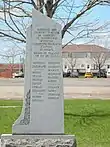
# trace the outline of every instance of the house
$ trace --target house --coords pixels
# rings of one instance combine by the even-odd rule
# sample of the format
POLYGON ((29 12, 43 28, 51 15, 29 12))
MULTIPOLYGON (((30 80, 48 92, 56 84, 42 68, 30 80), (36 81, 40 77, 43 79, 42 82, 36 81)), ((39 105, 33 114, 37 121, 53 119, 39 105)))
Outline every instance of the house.
POLYGON ((19 72, 19 70, 23 69, 23 64, 0 64, 0 78, 12 78, 13 76, 14 71, 15 72, 19 72))
POLYGON ((64 47, 62 50, 63 66, 63 71, 65 71, 65 72, 69 69, 76 69, 83 73, 87 72, 88 71, 93 71, 91 72, 96 73, 99 69, 99 68, 107 70, 110 68, 110 50, 100 46, 96 45, 86 45, 82 44, 78 45, 74 44, 73 45, 69 45, 64 47))

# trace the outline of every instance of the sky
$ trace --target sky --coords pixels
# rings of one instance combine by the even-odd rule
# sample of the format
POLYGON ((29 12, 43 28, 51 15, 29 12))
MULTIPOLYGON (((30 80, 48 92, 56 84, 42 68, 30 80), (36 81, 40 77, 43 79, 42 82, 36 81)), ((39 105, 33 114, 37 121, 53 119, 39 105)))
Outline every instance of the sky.
MULTIPOLYGON (((94 23, 96 19, 99 23, 99 25, 102 25, 108 22, 110 23, 110 6, 97 6, 91 10, 89 15, 84 17, 84 20, 82 17, 82 22, 87 22, 91 21, 91 22, 93 21, 94 23)), ((101 33, 101 30, 100 33, 95 36, 99 36, 100 41, 101 43, 101 39, 103 43, 105 40, 109 40, 110 42, 110 38, 109 35, 110 37, 110 32, 108 32, 106 30, 106 33, 101 33)), ((79 44, 89 42, 89 39, 86 39, 82 38, 84 39, 79 39, 73 42, 79 44)), ((70 36, 68 34, 67 37, 66 36, 63 42, 64 43, 66 42, 68 37, 70 36)), ((109 26, 109 31, 110 31, 110 24, 109 26)), ((96 44, 97 42, 95 41, 94 43, 96 44)), ((77 31, 76 32, 77 34, 77 31)), ((99 44, 99 41, 98 42, 99 44)))
MULTIPOLYGON (((81 23, 94 22, 94 24, 97 19, 98 21, 98 25, 101 25, 108 22, 110 23, 110 6, 96 6, 96 7, 92 9, 89 13, 89 15, 82 17, 82 19, 80 21, 81 23)), ((110 29, 110 24, 109 27, 109 31, 105 33, 94 34, 97 36, 97 39, 93 40, 93 41, 89 38, 85 37, 87 38, 83 38, 76 40, 75 40, 72 42, 78 44, 89 43, 96 44, 108 47, 110 46, 110 31, 109 33, 110 29)), ((1 51, 6 50, 8 50, 10 48, 14 48, 12 47, 24 49, 25 48, 25 44, 17 44, 17 46, 14 44, 10 42, 10 43, 6 41, 5 41, 0 38, 0 54, 4 52, 1 51)), ((62 6, 61 9, 58 9, 58 14, 60 14, 60 16, 64 17, 68 17, 67 12, 62 9, 62 6)), ((65 37, 62 42, 64 43, 62 44, 66 44, 70 39, 71 41, 71 39, 70 35, 66 34, 65 37)), ((76 30, 73 26, 73 31, 70 32, 74 35, 77 35, 78 31, 81 31, 77 29, 76 30)), ((75 4, 76 6, 80 4, 83 4, 81 3, 85 0, 78 0, 74 1, 76 2, 75 4)), ((0 24, 0 28, 4 28, 4 24, 0 24)), ((76 13, 71 13, 71 16, 69 17, 73 17, 75 14, 76 13)), ((79 8, 78 8, 73 11, 75 12, 79 11, 79 8)), ((21 57, 18 56, 16 61, 19 62, 19 58, 21 57)), ((0 57, 0 62, 4 62, 2 57, 1 59, 0 57)), ((72 3, 72 0, 69 1, 72 3)), ((87 29, 86 27, 85 29, 87 29)), ((69 7, 69 4, 68 5, 69 7)), ((65 7, 64 8, 65 10, 65 7)), ((59 20, 58 21, 59 23, 59 20)))
POLYGON ((93 15, 92 13, 93 17, 97 17, 97 15, 100 20, 100 22, 109 21, 110 21, 110 6, 98 6, 97 8, 93 10, 93 15))
MULTIPOLYGON (((91 15, 91 17, 96 18, 98 17, 100 25, 101 24, 105 24, 103 23, 109 22, 110 23, 110 6, 98 6, 98 7, 94 9, 91 15)), ((110 43, 109 45, 110 39, 110 25, 109 26, 109 31, 105 33, 100 34, 102 33, 100 33, 99 36, 99 40, 96 39, 97 43, 96 41, 95 43, 99 44, 100 41, 100 45, 102 41, 102 45, 106 47, 109 47, 110 49, 110 43), (108 42, 108 46, 107 44, 108 42)))

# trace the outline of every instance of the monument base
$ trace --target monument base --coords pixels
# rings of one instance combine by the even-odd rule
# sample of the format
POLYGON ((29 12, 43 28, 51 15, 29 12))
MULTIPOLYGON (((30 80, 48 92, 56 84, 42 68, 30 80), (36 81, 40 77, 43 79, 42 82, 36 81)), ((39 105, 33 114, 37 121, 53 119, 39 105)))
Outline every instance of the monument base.
POLYGON ((76 144, 76 140, 74 135, 14 135, 8 134, 5 134, 1 135, 1 147, 74 147, 78 146, 76 144))

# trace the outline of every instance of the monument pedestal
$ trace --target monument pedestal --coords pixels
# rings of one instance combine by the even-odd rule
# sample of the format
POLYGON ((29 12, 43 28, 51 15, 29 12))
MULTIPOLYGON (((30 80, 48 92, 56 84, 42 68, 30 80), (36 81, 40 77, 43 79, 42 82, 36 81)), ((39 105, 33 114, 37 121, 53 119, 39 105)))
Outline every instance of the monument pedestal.
POLYGON ((1 147, 76 147, 76 140, 74 135, 15 135, 7 134, 3 134, 1 137, 1 147))

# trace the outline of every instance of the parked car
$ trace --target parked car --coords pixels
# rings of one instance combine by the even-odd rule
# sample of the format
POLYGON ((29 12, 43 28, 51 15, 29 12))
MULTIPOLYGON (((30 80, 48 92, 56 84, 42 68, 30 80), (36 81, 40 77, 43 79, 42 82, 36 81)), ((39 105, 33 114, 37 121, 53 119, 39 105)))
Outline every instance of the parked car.
POLYGON ((104 71, 99 72, 97 74, 97 78, 102 78, 100 77, 104 78, 107 78, 107 73, 104 71))
POLYGON ((93 78, 93 73, 91 72, 86 72, 84 77, 87 78, 93 78))
POLYGON ((69 77, 71 72, 69 70, 66 72, 63 71, 63 77, 69 77))
POLYGON ((110 78, 110 71, 107 71, 107 78, 110 78))
POLYGON ((63 77, 66 77, 67 75, 67 73, 63 71, 63 77))
POLYGON ((21 74, 15 75, 15 78, 24 78, 24 74, 23 73, 21 74))
POLYGON ((24 73, 20 72, 21 73, 14 73, 13 79, 14 78, 24 78, 24 73))
POLYGON ((79 76, 78 72, 76 71, 74 71, 70 73, 70 77, 78 78, 79 76))

